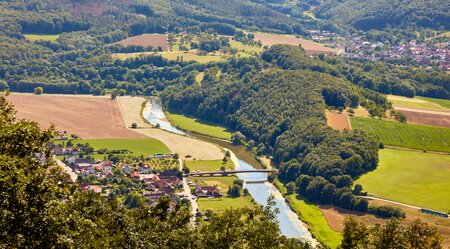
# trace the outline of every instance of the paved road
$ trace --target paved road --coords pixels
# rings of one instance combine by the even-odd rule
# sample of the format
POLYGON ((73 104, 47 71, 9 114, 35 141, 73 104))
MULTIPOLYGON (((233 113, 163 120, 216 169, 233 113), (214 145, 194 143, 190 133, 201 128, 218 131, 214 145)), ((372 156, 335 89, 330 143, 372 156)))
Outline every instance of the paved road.
POLYGON ((59 160, 56 160, 57 165, 63 167, 65 171, 69 174, 73 182, 75 182, 77 179, 77 174, 74 172, 73 172, 72 168, 71 168, 59 160))
MULTIPOLYGON (((183 177, 183 185, 184 195, 190 200, 191 204, 191 216, 192 214, 191 220, 191 224, 195 225, 195 217, 198 207, 197 201, 193 199, 193 195, 191 193, 186 177, 183 177)), ((181 172, 182 170, 182 161, 183 160, 179 159, 179 166, 181 172)))

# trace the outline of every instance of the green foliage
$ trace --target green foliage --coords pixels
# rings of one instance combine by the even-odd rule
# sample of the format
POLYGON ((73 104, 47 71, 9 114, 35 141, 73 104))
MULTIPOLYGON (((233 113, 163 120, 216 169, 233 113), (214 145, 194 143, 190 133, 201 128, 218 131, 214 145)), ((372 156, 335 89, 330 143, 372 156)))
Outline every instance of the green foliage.
POLYGON ((240 185, 236 184, 235 184, 231 187, 230 188, 228 192, 228 195, 232 197, 232 198, 236 198, 241 196, 241 191, 242 189, 240 185))
POLYGON ((34 89, 34 94, 39 95, 43 94, 43 88, 41 87, 37 87, 35 88, 34 89))
POLYGON ((385 145, 397 146, 416 149, 450 152, 450 144, 447 143, 450 141, 450 129, 446 128, 435 127, 407 124, 398 122, 388 121, 371 118, 355 117, 351 117, 352 128, 356 129, 363 130, 373 134, 385 145))
POLYGON ((343 240, 340 248, 344 249, 357 248, 384 248, 387 246, 399 248, 442 248, 442 237, 436 228, 428 226, 429 225, 418 220, 407 226, 402 226, 398 220, 392 219, 387 222, 383 225, 376 225, 374 228, 370 229, 365 225, 357 221, 352 217, 350 217, 345 220, 345 226, 343 236, 343 240))

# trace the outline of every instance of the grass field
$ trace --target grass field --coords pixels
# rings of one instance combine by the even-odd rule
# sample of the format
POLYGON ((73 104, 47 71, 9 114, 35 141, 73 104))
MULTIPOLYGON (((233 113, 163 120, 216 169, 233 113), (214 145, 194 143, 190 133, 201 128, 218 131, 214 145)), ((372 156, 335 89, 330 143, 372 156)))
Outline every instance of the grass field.
POLYGON ((398 146, 415 149, 448 152, 450 152, 450 129, 446 128, 433 127, 416 125, 380 120, 373 118, 350 117, 353 129, 362 129, 375 135, 386 145, 398 146))
POLYGON ((408 107, 416 108, 429 109, 443 110, 449 108, 450 108, 450 100, 437 99, 431 98, 421 97, 409 98, 401 96, 389 95, 388 94, 388 98, 393 104, 397 106, 408 107))
POLYGON ((277 179, 274 183, 277 187, 282 192, 286 199, 289 203, 291 208, 297 213, 301 221, 305 222, 307 224, 310 231, 320 242, 331 248, 337 248, 341 243, 342 238, 341 233, 332 230, 322 213, 317 205, 308 203, 303 199, 296 194, 286 195, 286 190, 281 182, 280 183, 277 179))
POLYGON ((212 199, 202 198, 198 199, 198 202, 199 208, 201 212, 205 212, 207 209, 211 209, 218 212, 224 211, 224 210, 233 208, 234 209, 246 207, 250 207, 256 205, 252 202, 252 198, 249 196, 240 196, 242 197, 234 198, 225 197, 212 199))
POLYGON ((203 171, 215 171, 219 169, 223 166, 228 170, 229 169, 234 169, 234 165, 230 158, 225 164, 222 160, 201 160, 189 161, 185 161, 185 165, 192 171, 196 170, 203 171))
POLYGON ((200 119, 195 117, 189 116, 184 115, 173 112, 167 112, 166 115, 172 124, 173 125, 181 129, 201 134, 219 138, 229 140, 231 139, 231 132, 226 128, 217 124, 200 119))
POLYGON ((230 45, 231 47, 236 49, 241 52, 250 53, 261 53, 263 50, 263 48, 261 47, 247 45, 237 41, 230 41, 230 45))
POLYGON ((196 83, 201 84, 202 80, 203 81, 205 73, 203 72, 201 72, 197 74, 195 79, 196 81, 196 83))
POLYGON ((226 57, 219 55, 198 55, 192 52, 176 51, 171 51, 169 52, 151 52, 129 53, 118 53, 112 54, 112 57, 116 59, 124 60, 130 58, 135 58, 140 56, 141 55, 160 55, 165 58, 169 60, 174 60, 181 59, 184 61, 195 61, 199 63, 205 63, 222 61, 222 60, 226 59, 226 57))
POLYGON ((449 196, 450 182, 450 155, 443 155, 411 151, 407 151, 384 149, 379 152, 380 160, 378 168, 374 171, 361 176, 356 182, 362 185, 368 193, 378 197, 413 205, 446 212, 450 212, 450 200, 449 196))
POLYGON ((50 35, 32 34, 25 34, 24 37, 29 40, 34 42, 35 41, 41 40, 44 41, 56 42, 56 41, 59 37, 59 35, 50 35))
MULTIPOLYGON (((89 143, 93 147, 95 151, 101 148, 106 148, 110 150, 115 150, 126 149, 130 151, 130 153, 122 155, 129 156, 147 156, 152 155, 156 153, 170 153, 170 150, 160 141, 155 139, 149 138, 143 139, 103 139, 81 140, 71 140, 74 145, 81 143, 82 144, 89 143)), ((93 158, 99 159, 103 159, 106 155, 101 155, 95 154, 93 158)), ((60 143, 62 141, 57 141, 60 143)))
POLYGON ((417 96, 417 97, 415 98, 420 99, 437 104, 445 108, 450 109, 450 100, 438 99, 434 98, 430 98, 417 96))
POLYGON ((216 186, 225 194, 228 190, 228 186, 233 186, 233 182, 237 179, 239 179, 235 176, 214 176, 212 177, 189 177, 189 179, 195 182, 195 183, 203 185, 216 186))

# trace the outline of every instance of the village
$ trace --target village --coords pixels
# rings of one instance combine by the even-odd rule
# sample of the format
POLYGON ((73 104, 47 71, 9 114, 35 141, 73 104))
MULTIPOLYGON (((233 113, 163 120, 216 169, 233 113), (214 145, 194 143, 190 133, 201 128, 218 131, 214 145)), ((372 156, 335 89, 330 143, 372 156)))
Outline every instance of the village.
POLYGON ((343 56, 347 58, 352 58, 365 59, 375 61, 379 61, 387 59, 410 59, 418 65, 428 70, 431 70, 431 66, 438 66, 446 71, 450 71, 450 41, 439 45, 428 44, 414 40, 397 44, 392 44, 387 41, 371 42, 366 40, 361 36, 350 36, 342 37, 335 33, 329 31, 315 30, 310 31, 312 40, 319 43, 328 44, 333 47, 339 48, 343 48, 343 56))
MULTIPOLYGON (((99 193, 103 196, 108 197, 112 195, 119 196, 126 196, 131 193, 139 193, 145 202, 150 206, 156 205, 161 197, 168 197, 173 205, 179 203, 186 204, 197 198, 220 198, 224 196, 220 189, 216 186, 205 186, 188 181, 190 193, 186 193, 185 189, 183 189, 183 172, 179 170, 180 161, 176 159, 174 154, 169 154, 157 153, 143 158, 128 158, 115 162, 108 160, 95 159, 92 156, 94 152, 93 148, 86 147, 80 148, 67 141, 68 146, 63 146, 57 143, 48 143, 46 147, 50 150, 52 154, 59 157, 64 156, 62 160, 77 176, 76 181, 80 184, 79 188, 85 192, 91 191, 99 193), (191 194, 195 196, 189 198, 191 194)), ((74 183, 74 179, 70 179, 68 183, 74 183)))

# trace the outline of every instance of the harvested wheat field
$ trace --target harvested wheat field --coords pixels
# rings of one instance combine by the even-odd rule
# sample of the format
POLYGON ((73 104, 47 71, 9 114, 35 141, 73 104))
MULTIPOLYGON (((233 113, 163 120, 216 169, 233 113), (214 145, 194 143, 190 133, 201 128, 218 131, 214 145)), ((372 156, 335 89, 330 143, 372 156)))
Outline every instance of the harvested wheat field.
POLYGON ((149 47, 150 46, 155 48, 160 47, 161 47, 163 51, 168 51, 167 37, 166 34, 142 34, 144 35, 140 35, 127 38, 116 43, 125 46, 134 45, 138 46, 149 47))
POLYGON ((432 110, 417 108, 410 108, 395 106, 394 109, 402 112, 407 118, 407 122, 413 124, 433 126, 444 127, 450 128, 450 111, 446 110, 432 110))
POLYGON ((144 121, 141 115, 142 106, 146 99, 142 97, 121 96, 117 98, 118 103, 121 110, 124 116, 126 126, 130 128, 133 123, 136 123, 138 128, 151 128, 152 126, 144 121))
POLYGON ((278 44, 301 45, 305 51, 307 55, 317 55, 322 53, 325 54, 338 54, 339 51, 336 49, 325 47, 324 45, 292 36, 262 33, 255 33, 255 40, 260 41, 265 46, 270 46, 278 44))
POLYGON ((327 125, 338 131, 350 130, 352 129, 350 121, 347 115, 343 113, 339 113, 328 111, 325 112, 327 120, 327 125))
POLYGON ((84 139, 107 138, 125 138, 146 137, 141 134, 126 129, 119 109, 116 101, 108 99, 110 97, 98 97, 86 95, 36 95, 30 94, 12 93, 6 98, 12 102, 18 111, 17 117, 37 121, 42 128, 47 128, 51 123, 55 124, 58 130, 66 130, 70 134, 75 134, 84 139))

